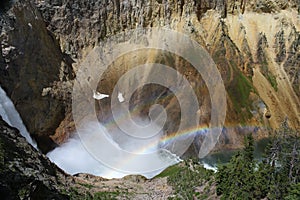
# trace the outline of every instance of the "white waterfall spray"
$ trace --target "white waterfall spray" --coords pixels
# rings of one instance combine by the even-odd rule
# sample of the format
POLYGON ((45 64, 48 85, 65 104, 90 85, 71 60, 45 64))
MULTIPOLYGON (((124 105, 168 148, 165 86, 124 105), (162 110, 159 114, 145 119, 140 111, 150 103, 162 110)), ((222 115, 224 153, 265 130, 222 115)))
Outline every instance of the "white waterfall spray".
MULTIPOLYGON (((84 134, 79 135, 76 132, 68 141, 47 154, 50 160, 58 165, 60 168, 73 175, 77 173, 88 173, 106 178, 121 178, 127 175, 134 174, 141 174, 147 178, 151 178, 162 172, 164 168, 159 169, 147 172, 140 172, 136 171, 135 173, 122 171, 114 168, 101 161, 82 144, 89 143, 89 148, 99 152, 100 153, 112 162, 116 162, 120 166, 132 167, 136 165, 142 165, 151 167, 157 163, 169 163, 170 166, 181 161, 179 157, 164 149, 159 150, 156 144, 159 140, 157 137, 143 140, 142 142, 136 141, 131 138, 122 136, 120 130, 113 129, 113 133, 114 137, 111 137, 108 133, 107 129, 102 125, 98 125, 99 122, 92 122, 92 121, 85 125, 85 128, 80 131, 84 134), (116 148, 127 150, 137 155, 136 156, 130 157, 115 153, 109 150, 107 146, 107 141, 99 138, 104 135, 116 148), (156 152, 156 156, 149 160, 142 160, 137 156, 142 153, 145 154, 153 152, 156 152)), ((149 133, 154 130, 148 129, 149 133)))
POLYGON ((0 115, 2 116, 3 120, 7 122, 10 126, 17 128, 20 132, 21 135, 26 138, 27 142, 30 143, 33 147, 37 149, 37 145, 35 141, 30 137, 30 135, 27 130, 23 123, 21 118, 14 105, 10 99, 6 94, 4 90, 0 87, 0 115))

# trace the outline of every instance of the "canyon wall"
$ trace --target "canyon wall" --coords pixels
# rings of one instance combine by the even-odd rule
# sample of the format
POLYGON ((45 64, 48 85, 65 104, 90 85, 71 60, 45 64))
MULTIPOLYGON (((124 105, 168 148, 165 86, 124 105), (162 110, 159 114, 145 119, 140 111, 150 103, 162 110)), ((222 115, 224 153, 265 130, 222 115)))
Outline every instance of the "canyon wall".
MULTIPOLYGON (((72 85, 78 67, 88 53, 104 39, 122 31, 142 27, 166 27, 186 34, 201 44, 209 53, 217 65, 224 81, 227 92, 227 113, 225 127, 218 148, 236 148, 241 146, 243 135, 247 132, 254 132, 257 139, 268 135, 265 127, 278 128, 281 122, 287 117, 291 127, 299 129, 300 125, 300 78, 300 37, 299 0, 288 1, 278 0, 202 0, 198 1, 192 0, 137 0, 84 0, 80 1, 74 0, 35 1, 21 0, 4 6, 1 12, 1 48, 2 54, 0 58, 0 83, 14 102, 29 131, 36 139, 41 149, 45 152, 52 148, 55 143, 62 143, 74 129, 70 108, 72 85)), ((107 73, 110 79, 117 80, 120 75, 118 72, 133 62, 129 57, 122 60, 123 64, 111 68, 107 73)), ((187 78, 199 80, 194 87, 199 89, 199 94, 207 94, 207 90, 200 76, 193 73, 187 73, 187 78)), ((203 124, 209 124, 210 102, 203 99, 202 103, 203 124)), ((150 87, 135 97, 135 103, 148 98, 150 93, 160 88, 150 87)), ((161 58, 154 53, 151 57, 145 58, 147 62, 158 61, 165 63, 171 63, 167 56, 161 58)), ((177 60, 176 69, 185 73, 190 69, 187 62, 177 60)), ((170 129, 174 128, 178 122, 176 118, 179 108, 169 105, 173 114, 172 122, 174 127, 166 127, 170 129)), ((106 88, 109 93, 113 88, 113 82, 107 81, 98 87, 106 88)), ((104 110, 110 108, 104 104, 104 110)))
POLYGON ((64 117, 65 109, 63 103, 58 99, 46 97, 42 95, 43 88, 49 87, 57 81, 67 80, 71 77, 74 77, 68 56, 61 52, 59 44, 55 39, 55 37, 51 32, 47 30, 46 25, 40 13, 35 6, 28 1, 21 1, 13 4, 9 10, 1 13, 1 54, 0 81, 1 85, 6 91, 14 103, 29 131, 36 140, 42 151, 48 151, 54 144, 48 136, 54 133, 56 128, 64 117))

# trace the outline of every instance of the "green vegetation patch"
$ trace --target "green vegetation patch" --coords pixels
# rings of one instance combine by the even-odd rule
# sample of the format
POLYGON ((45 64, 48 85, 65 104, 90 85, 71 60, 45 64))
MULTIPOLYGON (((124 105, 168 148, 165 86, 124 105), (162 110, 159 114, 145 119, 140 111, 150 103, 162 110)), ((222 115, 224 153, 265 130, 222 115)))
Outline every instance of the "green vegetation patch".
POLYGON ((82 183, 77 183, 80 185, 89 189, 93 188, 94 186, 90 184, 82 183))
POLYGON ((252 117, 252 115, 250 111, 252 106, 252 103, 249 98, 251 92, 255 92, 255 90, 250 80, 239 71, 235 70, 234 73, 234 78, 231 82, 229 86, 227 91, 233 104, 234 110, 239 116, 241 120, 242 123, 245 122, 252 117))
POLYGON ((269 71, 267 62, 265 62, 261 65, 260 69, 261 67, 261 71, 264 76, 268 80, 271 85, 275 90, 276 91, 278 91, 278 85, 276 79, 276 77, 269 71))
POLYGON ((168 184, 172 186, 175 191, 173 197, 169 197, 169 199, 192 199, 196 197, 200 197, 201 196, 199 192, 197 192, 197 187, 200 187, 206 183, 211 179, 213 178, 213 172, 209 170, 207 170, 196 161, 194 160, 188 160, 181 163, 180 163, 169 168, 163 172, 162 177, 168 176, 167 180, 168 184))
POLYGON ((120 196, 120 193, 116 191, 108 192, 110 191, 100 191, 102 192, 98 192, 94 194, 93 200, 112 200, 117 199, 118 196, 120 196))
POLYGON ((300 199, 300 140, 297 131, 290 129, 285 122, 280 129, 271 140, 261 161, 254 160, 254 142, 252 135, 245 136, 245 147, 234 156, 229 163, 218 167, 218 171, 215 176, 217 187, 217 195, 220 195, 221 199, 227 200, 244 199, 287 199, 292 200, 300 199))
POLYGON ((172 176, 172 175, 180 172, 181 169, 182 171, 182 167, 181 167, 177 164, 175 165, 173 165, 167 168, 162 172, 158 175, 154 177, 156 178, 160 178, 172 176))
MULTIPOLYGON (((129 193, 125 191, 118 191, 120 190, 112 191, 102 191, 96 192, 92 194, 90 192, 86 191, 85 192, 81 191, 76 187, 71 187, 68 191, 64 190, 62 193, 67 195, 73 200, 107 200, 124 199, 131 199, 128 197, 129 193)), ((81 184, 81 183, 79 184, 89 189, 93 187, 95 187, 94 186, 87 184, 81 184)))

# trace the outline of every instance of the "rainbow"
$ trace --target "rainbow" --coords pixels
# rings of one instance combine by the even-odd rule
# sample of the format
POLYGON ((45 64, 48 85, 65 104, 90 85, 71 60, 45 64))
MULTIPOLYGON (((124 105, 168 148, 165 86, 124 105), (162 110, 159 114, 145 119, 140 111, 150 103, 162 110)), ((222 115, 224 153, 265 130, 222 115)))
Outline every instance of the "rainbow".
MULTIPOLYGON (((155 141, 150 143, 135 151, 135 154, 145 154, 149 153, 149 149, 153 149, 154 147, 158 147, 159 144, 164 144, 171 143, 175 141, 179 141, 189 137, 195 137, 199 135, 205 135, 213 129, 206 126, 197 126, 189 129, 187 129, 183 131, 170 134, 164 136, 159 140, 161 141, 155 141)), ((237 126, 231 125, 233 126, 229 126, 223 127, 227 129, 240 128, 249 130, 254 130, 259 127, 255 126, 237 126)), ((122 159, 118 164, 118 166, 123 166, 132 161, 135 157, 133 154, 132 156, 122 159)), ((108 174, 110 175, 114 173, 114 171, 113 170, 120 171, 116 169, 112 169, 108 174)), ((215 129, 220 129, 218 128, 212 128, 215 129)), ((260 127, 263 128, 265 127, 260 127)))
MULTIPOLYGON (((160 139, 156 140, 152 140, 148 143, 144 145, 140 148, 135 150, 130 156, 119 160, 117 166, 123 167, 137 157, 134 155, 145 154, 149 154, 149 152, 153 152, 153 149, 164 149, 167 145, 172 144, 176 141, 183 141, 188 138, 193 138, 202 135, 202 136, 208 134, 214 130, 219 130, 224 131, 224 128, 227 129, 239 128, 244 129, 248 129, 249 131, 254 130, 258 127, 254 125, 247 126, 229 125, 228 124, 223 127, 210 127, 206 124, 204 125, 200 125, 196 126, 180 131, 163 135, 160 139)), ((136 106, 134 109, 130 110, 130 117, 125 113, 110 117, 107 122, 103 123, 103 125, 107 130, 111 130, 117 127, 116 122, 121 123, 128 123, 129 117, 134 118, 140 118, 139 114, 140 107, 136 106)), ((144 102, 144 106, 147 105, 151 106, 155 100, 154 99, 148 99, 147 102, 144 102)), ((121 172, 117 169, 112 170, 107 173, 110 174, 114 173, 114 170, 121 172)), ((166 98, 174 93, 171 93, 163 97, 166 98)), ((112 166, 105 165, 110 168, 112 166)), ((106 163, 101 163, 104 164, 106 163)))
MULTIPOLYGON (((136 158, 136 155, 143 154, 149 154, 150 150, 152 150, 151 154, 152 152, 153 154, 153 149, 157 148, 158 151, 159 149, 159 145, 162 144, 170 143, 176 141, 181 140, 188 137, 194 137, 199 134, 204 134, 209 131, 207 127, 195 127, 184 131, 186 132, 183 131, 179 133, 170 134, 162 137, 159 141, 152 141, 143 146, 135 151, 129 156, 119 160, 117 166, 121 167, 118 169, 113 168, 109 166, 104 163, 101 163, 112 169, 111 171, 108 171, 107 176, 110 177, 115 171, 119 172, 126 174, 125 172, 121 170, 122 166, 124 166, 131 162, 136 158)), ((174 160, 170 160, 170 164, 174 164, 178 162, 179 158, 178 157, 176 162, 175 159, 175 154, 174 156, 174 160)))

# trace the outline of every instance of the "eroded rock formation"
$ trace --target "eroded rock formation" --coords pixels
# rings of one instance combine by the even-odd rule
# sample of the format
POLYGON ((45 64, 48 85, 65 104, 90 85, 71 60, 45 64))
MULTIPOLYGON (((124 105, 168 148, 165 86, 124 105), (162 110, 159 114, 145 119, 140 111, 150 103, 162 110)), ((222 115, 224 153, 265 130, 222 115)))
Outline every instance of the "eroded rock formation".
POLYGON ((42 96, 43 88, 51 86, 56 81, 68 80, 73 75, 70 63, 66 56, 60 51, 60 47, 53 34, 47 30, 44 20, 35 6, 28 1, 21 1, 14 4, 9 11, 1 14, 1 30, 2 28, 1 38, 2 60, 0 70, 1 84, 13 101, 29 131, 37 141, 40 148, 45 152, 52 148, 53 143, 48 136, 53 134, 56 128, 64 117, 65 112, 63 103, 56 99, 42 96))
POLYGON ((24 137, 22 137, 17 129, 11 127, 3 121, 0 116, 0 178, 1 176, 0 185, 0 194, 2 199, 65 199, 69 199, 67 195, 62 194, 68 175, 65 174, 61 171, 43 155, 35 150, 30 144, 28 144, 24 137))
MULTIPOLYGON (((215 1, 203 0, 199 1, 189 0, 180 0, 161 1, 155 0, 143 1, 125 0, 117 1, 83 0, 30 1, 20 0, 7 8, 1 15, 1 45, 2 55, 0 59, 0 83, 15 103, 28 129, 38 142, 41 149, 47 152, 53 144, 50 136, 58 143, 63 142, 74 129, 70 108, 72 85, 72 79, 80 63, 93 47, 97 46, 102 39, 122 31, 139 27, 166 27, 185 33, 200 43, 211 55, 217 65, 225 83, 227 91, 227 109, 226 128, 220 142, 230 144, 234 147, 239 147, 244 132, 257 130, 249 127, 261 127, 269 126, 276 129, 287 116, 291 127, 299 128, 300 117, 299 88, 299 48, 300 43, 299 0, 288 1, 278 0, 233 0, 215 1), (249 128, 243 129, 246 124, 249 128)), ((113 68, 108 73, 111 79, 116 79, 120 75, 113 68)), ((202 113, 210 113, 209 102, 203 102, 204 108, 202 113)), ((112 81, 101 86, 112 91, 112 81)), ((263 137, 265 133, 262 129, 258 128, 257 138, 263 137)), ((177 62, 176 69, 185 69, 184 63, 177 62)), ((141 93, 140 97, 147 98, 147 93, 141 93)), ((208 123, 209 117, 204 116, 204 123, 208 123)), ((205 86, 201 86, 201 90, 205 91, 205 86)), ((199 78, 191 74, 191 78, 199 78)), ((151 60, 160 60, 155 57, 151 60)), ((148 88, 149 92, 154 89, 148 88)))

